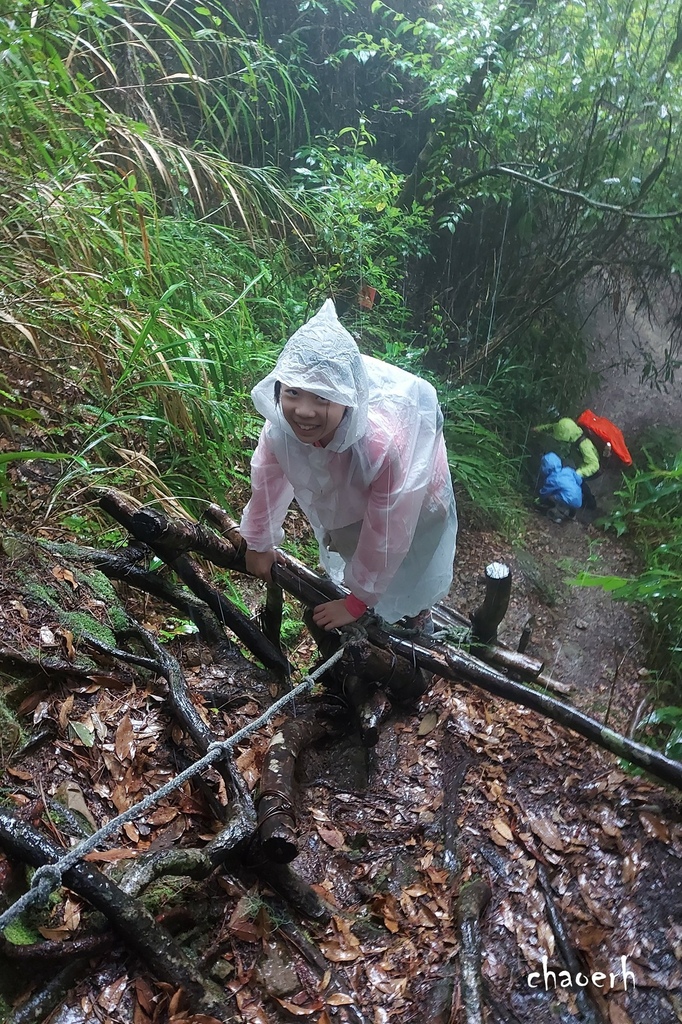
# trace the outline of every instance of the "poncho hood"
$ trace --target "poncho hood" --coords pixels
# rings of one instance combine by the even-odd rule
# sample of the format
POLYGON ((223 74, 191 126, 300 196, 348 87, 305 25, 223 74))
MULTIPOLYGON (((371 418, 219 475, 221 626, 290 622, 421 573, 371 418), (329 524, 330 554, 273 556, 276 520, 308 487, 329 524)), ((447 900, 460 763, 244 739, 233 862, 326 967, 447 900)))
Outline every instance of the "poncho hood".
POLYGON ((300 444, 275 401, 274 392, 276 382, 280 381, 282 386, 299 388, 346 407, 347 411, 331 442, 326 446, 328 450, 340 452, 351 446, 364 434, 367 424, 369 392, 369 383, 362 356, 355 341, 339 321, 333 301, 329 298, 317 313, 291 336, 285 345, 272 372, 256 385, 250 394, 255 406, 260 414, 300 444))

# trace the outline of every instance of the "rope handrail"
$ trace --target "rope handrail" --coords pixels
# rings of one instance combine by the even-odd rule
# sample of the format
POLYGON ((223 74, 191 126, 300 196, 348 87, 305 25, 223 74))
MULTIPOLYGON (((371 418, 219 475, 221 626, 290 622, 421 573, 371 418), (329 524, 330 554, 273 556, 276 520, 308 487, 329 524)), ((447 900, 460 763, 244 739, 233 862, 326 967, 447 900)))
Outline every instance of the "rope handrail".
POLYGON ((176 790, 203 770, 219 760, 244 738, 268 722, 282 709, 298 697, 310 691, 319 677, 341 658, 345 645, 343 645, 314 671, 305 677, 299 685, 273 703, 261 716, 244 726, 225 740, 212 743, 203 756, 172 779, 108 822, 92 835, 83 840, 56 861, 40 866, 33 875, 30 888, 0 916, 0 932, 13 922, 27 909, 33 906, 44 906, 51 895, 61 884, 63 874, 89 853, 96 849, 100 842, 119 830, 122 825, 139 817, 160 800, 176 790))

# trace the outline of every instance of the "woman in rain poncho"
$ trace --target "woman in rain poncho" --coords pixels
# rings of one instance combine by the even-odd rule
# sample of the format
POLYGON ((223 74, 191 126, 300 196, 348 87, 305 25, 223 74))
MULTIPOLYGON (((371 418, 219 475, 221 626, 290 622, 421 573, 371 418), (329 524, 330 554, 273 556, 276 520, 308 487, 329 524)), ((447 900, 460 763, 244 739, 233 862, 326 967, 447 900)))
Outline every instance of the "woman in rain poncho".
POLYGON ((321 562, 331 577, 351 591, 347 599, 328 602, 314 608, 314 622, 327 630, 350 623, 370 608, 389 622, 416 618, 447 594, 452 579, 457 523, 455 503, 442 432, 442 416, 434 387, 423 379, 360 353, 354 340, 338 321, 333 301, 327 300, 320 311, 288 340, 273 371, 251 391, 255 407, 267 419, 251 462, 252 496, 243 513, 240 530, 247 543, 247 569, 268 581, 287 510, 294 496, 310 522, 319 544, 321 562))

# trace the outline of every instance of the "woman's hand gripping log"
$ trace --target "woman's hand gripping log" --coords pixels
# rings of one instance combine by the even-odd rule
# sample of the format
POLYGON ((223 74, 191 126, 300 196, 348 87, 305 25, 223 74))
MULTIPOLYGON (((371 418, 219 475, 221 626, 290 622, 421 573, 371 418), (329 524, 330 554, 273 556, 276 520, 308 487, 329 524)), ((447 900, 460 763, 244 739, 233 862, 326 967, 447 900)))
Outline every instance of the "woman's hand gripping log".
MULTIPOLYGON (((328 631, 355 622, 357 617, 347 610, 344 599, 338 599, 318 605, 313 610, 313 620, 316 625, 328 631)), ((253 551, 248 549, 245 556, 246 569, 250 574, 267 582, 272 582, 271 570, 274 563, 282 561, 277 552, 273 549, 262 552, 253 551)))

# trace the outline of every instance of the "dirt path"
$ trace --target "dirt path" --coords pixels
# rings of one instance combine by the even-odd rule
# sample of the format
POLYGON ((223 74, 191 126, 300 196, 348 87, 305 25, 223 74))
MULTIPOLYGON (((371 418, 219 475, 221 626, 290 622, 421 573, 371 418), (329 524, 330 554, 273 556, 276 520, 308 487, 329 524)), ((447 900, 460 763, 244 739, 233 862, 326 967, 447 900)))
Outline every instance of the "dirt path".
MULTIPOLYGON (((597 588, 578 588, 566 582, 582 571, 606 575, 630 576, 637 572, 636 560, 623 544, 594 526, 579 512, 579 521, 556 524, 538 516, 531 519, 525 535, 514 545, 491 533, 469 533, 465 521, 459 540, 456 579, 450 600, 463 611, 472 611, 483 597, 482 570, 490 560, 501 560, 511 565, 515 581, 510 611, 500 631, 500 640, 515 648, 527 619, 534 615, 535 623, 529 652, 543 658, 555 677, 573 687, 571 698, 582 710, 623 729, 641 699, 653 690, 647 680, 645 622, 638 611, 597 588)), ((630 299, 616 317, 613 301, 599 303, 595 285, 584 292, 580 300, 591 369, 600 375, 601 385, 588 397, 589 408, 614 420, 622 428, 633 451, 660 429, 682 438, 682 373, 662 391, 641 382, 650 361, 660 365, 670 344, 668 325, 672 310, 661 294, 659 320, 651 317, 630 299)), ((619 482, 619 470, 612 466, 591 485, 601 509, 611 507, 619 482)))

